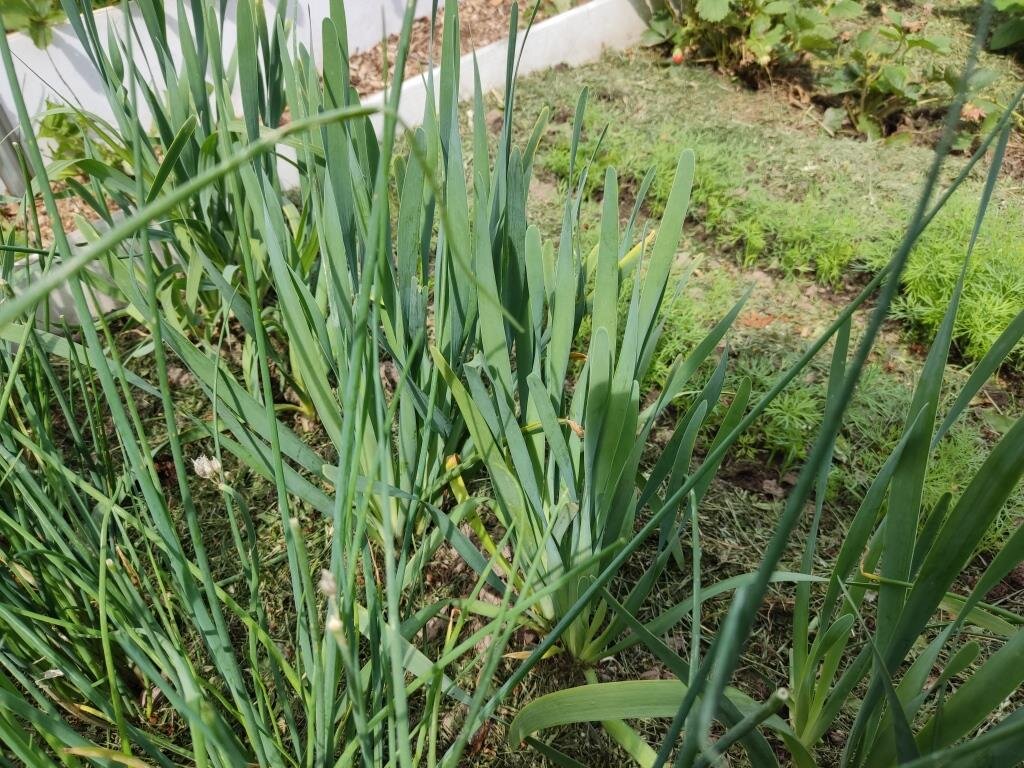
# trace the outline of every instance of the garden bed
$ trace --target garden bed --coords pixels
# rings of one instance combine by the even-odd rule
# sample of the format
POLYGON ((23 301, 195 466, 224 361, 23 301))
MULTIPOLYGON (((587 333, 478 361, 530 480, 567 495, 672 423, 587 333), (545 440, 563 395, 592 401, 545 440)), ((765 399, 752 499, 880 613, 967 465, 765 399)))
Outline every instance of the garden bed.
MULTIPOLYGON (((465 54, 494 42, 506 39, 508 35, 511 3, 488 0, 460 0, 461 51, 465 54)), ((393 71, 399 35, 393 33, 387 41, 372 49, 355 54, 351 59, 352 82, 361 95, 368 95, 383 90, 385 84, 384 61, 389 64, 389 77, 393 71)), ((405 77, 411 78, 437 64, 443 30, 443 20, 438 20, 431 35, 431 19, 425 18, 416 21, 413 28, 405 77)), ((524 15, 529 16, 532 5, 520 1, 519 6, 520 19, 524 15)))
MULTIPOLYGON (((869 143, 828 130, 788 89, 751 91, 708 69, 669 64, 663 52, 610 53, 586 66, 536 72, 517 83, 515 107, 498 93, 507 52, 501 44, 480 50, 482 94, 473 94, 472 60, 458 60, 466 40, 447 40, 437 95, 420 82, 422 133, 394 137, 388 123, 348 105, 330 80, 269 55, 239 63, 250 76, 237 121, 218 112, 232 88, 217 81, 181 114, 166 110, 161 133, 124 136, 130 160, 92 159, 90 178, 66 179, 68 196, 116 222, 75 249, 53 228, 51 267, 29 282, 0 282, 0 725, 0 757, 215 766, 306 764, 540 766, 552 755, 564 764, 652 764, 659 744, 728 764, 892 765, 918 749, 953 764, 974 747, 1007 765, 1021 710, 1023 394, 1005 373, 1024 326, 1010 276, 1019 260, 1021 189, 998 184, 955 324, 938 333, 987 175, 977 164, 909 256, 900 293, 887 292, 875 275, 905 266, 895 257, 934 151, 926 142, 869 143), (63 285, 81 309, 94 289, 117 293, 124 307, 78 327, 39 324, 34 307, 63 285), (295 188, 256 151, 284 145, 295 163, 295 188), (679 738, 670 725, 696 685, 705 687, 679 738), (1006 326, 1011 340, 989 359, 994 333, 1006 326), (884 703, 899 695, 910 714, 894 719, 884 703)), ((595 51, 566 51, 550 22, 536 30, 542 51, 577 62, 595 51)), ((341 46, 328 29, 319 46, 331 72, 340 70, 341 46)), ((931 192, 946 188, 969 160, 956 156, 931 192)), ((595 0, 568 21, 611 3, 595 0)))
MULTIPOLYGON (((7 38, 14 56, 17 79, 31 115, 42 113, 49 105, 78 108, 107 122, 114 122, 114 112, 108 105, 102 81, 85 52, 73 26, 56 12, 35 39, 22 32, 12 32, 7 38)), ((164 58, 170 59, 176 72, 184 66, 183 55, 174 32, 178 24, 176 3, 167 5, 166 42, 154 43, 138 3, 130 3, 129 8, 136 37, 133 41, 132 57, 147 62, 147 80, 159 90, 165 90, 164 58)), ((353 54, 375 49, 384 38, 401 27, 405 3, 368 0, 350 0, 346 6, 351 25, 348 31, 348 43, 353 54)), ((325 0, 288 0, 286 20, 291 26, 292 39, 308 45, 316 63, 322 61, 320 42, 321 24, 329 14, 329 2, 325 0)), ((126 24, 122 9, 115 5, 96 9, 93 15, 99 37, 106 41, 111 35, 124 42, 126 24)), ((224 50, 233 51, 236 46, 236 5, 232 4, 226 11, 223 42, 224 50)), ((10 114, 14 114, 11 85, 5 76, 0 82, 0 103, 10 114)), ((429 0, 417 0, 414 12, 417 18, 429 16, 432 5, 429 0)), ((273 21, 278 3, 260 0, 259 9, 273 21)), ((153 118, 146 101, 141 99, 142 121, 148 128, 153 118)), ((237 85, 232 91, 238 107, 239 92, 237 85)), ((125 48, 119 55, 128 55, 125 48)))

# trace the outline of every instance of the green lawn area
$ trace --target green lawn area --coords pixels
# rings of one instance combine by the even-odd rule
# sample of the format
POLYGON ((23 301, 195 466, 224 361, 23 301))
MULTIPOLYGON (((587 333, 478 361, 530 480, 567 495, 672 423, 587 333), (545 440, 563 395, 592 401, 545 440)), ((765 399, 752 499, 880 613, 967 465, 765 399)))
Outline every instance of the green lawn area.
MULTIPOLYGON (((732 387, 747 375, 758 392, 766 391, 776 376, 829 321, 875 269, 886 263, 902 235, 933 153, 929 147, 904 141, 874 142, 827 135, 805 110, 791 106, 783 91, 751 91, 708 69, 670 65, 650 51, 634 51, 576 69, 546 72, 522 80, 518 92, 520 114, 533 116, 547 107, 553 116, 537 157, 532 212, 551 238, 558 235, 560 194, 565 188, 573 115, 565 108, 584 87, 589 91, 582 157, 595 156, 589 173, 590 201, 581 212, 585 239, 595 241, 604 168, 614 167, 634 195, 649 167, 656 168, 646 212, 659 215, 666 199, 673 165, 681 147, 693 148, 697 157, 694 199, 679 258, 681 269, 696 259, 703 262, 668 311, 661 351, 650 382, 664 381, 674 357, 690 349, 751 285, 754 293, 730 338, 732 387)), ((895 315, 867 371, 842 436, 832 477, 831 502, 838 526, 848 519, 899 436, 921 362, 921 343, 929 341, 941 319, 964 259, 987 169, 980 170, 956 193, 913 250, 895 315)), ((956 328, 954 353, 961 361, 946 373, 951 382, 964 382, 973 358, 982 355, 1024 305, 1024 188, 1020 179, 1003 174, 975 246, 956 328)), ((733 473, 749 473, 760 503, 779 506, 774 481, 764 491, 761 474, 783 475, 803 459, 824 407, 828 362, 823 359, 800 385, 781 395, 744 440, 733 473)), ((1021 413, 1018 355, 968 416, 938 448, 925 493, 929 505, 959 488, 974 474, 1007 417, 1021 413)), ((1024 518, 1024 491, 1018 490, 988 538, 989 545, 1003 542, 1024 518)), ((734 505, 737 488, 730 476, 721 485, 723 505, 734 505)), ((946 174, 955 177, 966 157, 950 157, 946 174)), ((634 201, 626 195, 621 206, 626 217, 634 201)))
MULTIPOLYGON (((614 166, 635 190, 649 167, 659 171, 649 195, 651 211, 657 213, 666 200, 669 171, 681 146, 695 149, 697 173, 691 217, 705 244, 743 264, 811 276, 821 283, 838 288, 858 284, 865 275, 887 262, 901 237, 933 152, 908 136, 880 143, 827 135, 816 120, 813 107, 793 107, 784 88, 754 92, 707 69, 669 65, 653 52, 637 51, 624 56, 609 55, 597 63, 573 70, 543 73, 524 82, 519 89, 523 114, 536 114, 543 105, 552 109, 553 123, 536 164, 554 185, 565 183, 572 118, 565 108, 585 86, 590 91, 583 155, 597 154, 588 181, 595 196, 605 167, 614 166)), ((984 222, 968 271, 962 310, 957 322, 957 348, 966 359, 983 355, 1002 329, 1024 306, 1024 191, 1021 178, 1003 175, 984 222)), ((981 169, 952 199, 914 248, 896 312, 924 337, 937 326, 960 271, 986 169, 981 169)), ((952 179, 964 157, 950 158, 946 175, 952 179)))

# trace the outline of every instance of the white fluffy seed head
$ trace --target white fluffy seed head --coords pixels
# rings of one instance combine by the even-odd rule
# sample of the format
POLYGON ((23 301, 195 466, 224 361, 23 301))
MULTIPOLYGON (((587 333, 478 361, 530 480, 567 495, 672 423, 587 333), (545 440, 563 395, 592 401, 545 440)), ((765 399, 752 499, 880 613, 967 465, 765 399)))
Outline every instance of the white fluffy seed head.
POLYGON ((220 461, 215 457, 208 457, 205 455, 201 455, 197 458, 193 459, 193 468, 196 475, 201 478, 207 480, 214 480, 220 477, 222 467, 220 461))
POLYGON ((318 585, 319 589, 324 596, 328 598, 334 598, 337 594, 337 584, 333 574, 328 569, 322 569, 318 585))

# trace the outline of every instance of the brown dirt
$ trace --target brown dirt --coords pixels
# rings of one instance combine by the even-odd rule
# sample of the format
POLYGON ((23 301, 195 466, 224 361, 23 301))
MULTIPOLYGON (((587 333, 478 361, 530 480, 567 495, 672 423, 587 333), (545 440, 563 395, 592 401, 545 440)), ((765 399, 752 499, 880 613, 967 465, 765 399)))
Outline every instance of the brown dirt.
POLYGON ((986 601, 997 603, 1010 602, 1015 596, 1018 597, 1024 592, 1024 562, 1016 566, 1003 580, 992 589, 986 597, 986 601))
MULTIPOLYGON (((505 38, 508 34, 511 4, 506 0, 459 0, 459 16, 461 35, 461 50, 464 54, 483 46, 505 38)), ((375 48, 352 56, 350 64, 352 84, 362 96, 381 90, 385 86, 384 58, 386 45, 387 77, 392 78, 399 35, 391 35, 388 40, 375 48)), ((411 38, 411 47, 405 73, 406 79, 426 70, 431 61, 438 63, 444 20, 439 18, 432 37, 430 19, 425 17, 414 22, 411 38)), ((518 0, 520 25, 528 20, 534 4, 529 0, 518 0)), ((538 19, 544 17, 545 5, 538 12, 538 19)))
POLYGON ((1024 180, 1024 135, 1017 133, 1013 133, 1007 145, 1003 167, 1004 171, 1012 178, 1018 180, 1024 180))
MULTIPOLYGON (((22 202, 0 204, 0 231, 16 230, 26 234, 26 242, 35 247, 48 248, 53 242, 53 226, 43 200, 37 196, 35 200, 36 217, 38 217, 39 237, 35 232, 35 224, 31 217, 27 217, 22 202)), ((78 196, 57 196, 56 202, 64 232, 74 232, 78 227, 76 222, 77 216, 92 221, 98 220, 97 213, 78 196)), ((60 194, 60 190, 55 188, 55 193, 60 194)), ((114 203, 109 202, 112 208, 114 203)))

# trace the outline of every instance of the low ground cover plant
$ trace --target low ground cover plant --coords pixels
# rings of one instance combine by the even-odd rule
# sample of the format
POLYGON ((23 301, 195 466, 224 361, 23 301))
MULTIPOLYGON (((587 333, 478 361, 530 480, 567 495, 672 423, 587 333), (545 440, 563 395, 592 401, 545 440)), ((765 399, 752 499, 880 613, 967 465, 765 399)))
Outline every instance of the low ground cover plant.
POLYGON ((996 0, 994 4, 997 9, 1005 13, 1005 15, 993 30, 989 45, 996 50, 1001 50, 1013 47, 1024 40, 1024 4, 1017 0, 996 0))
MULTIPOLYGON (((976 165, 990 167, 963 255, 967 264, 991 198, 1010 131, 1007 115, 949 187, 938 189, 944 150, 937 153, 909 226, 889 261, 756 399, 746 378, 727 390, 730 332, 743 300, 677 355, 663 380, 649 382, 676 281, 679 242, 695 174, 694 153, 677 146, 663 212, 655 223, 640 215, 655 175, 641 181, 626 219, 616 170, 602 169, 602 209, 595 248, 586 243, 581 211, 594 165, 582 142, 587 97, 577 101, 557 237, 546 237, 526 213, 545 114, 518 140, 514 9, 501 126, 491 136, 477 77, 468 129, 461 129, 459 5, 449 2, 422 128, 401 134, 396 87, 380 109, 362 105, 348 83, 344 6, 336 2, 323 28, 324 73, 259 4, 240 3, 238 71, 222 69, 219 8, 199 5, 183 35, 187 73, 165 98, 146 86, 130 42, 99 41, 85 14, 70 17, 107 84, 130 165, 121 169, 92 156, 68 184, 99 217, 72 248, 48 176, 25 106, 15 93, 36 190, 54 223, 53 242, 3 243, 0 311, 0 756, 27 765, 457 765, 478 762, 485 745, 500 741, 563 765, 580 764, 545 734, 552 726, 595 722, 639 765, 705 766, 741 749, 756 766, 815 765, 825 738, 842 721, 844 765, 1002 764, 1024 747, 1020 711, 1002 708, 1021 682, 1019 613, 983 599, 1024 557, 1018 530, 968 585, 962 572, 1024 473, 1024 421, 1010 424, 961 493, 922 502, 931 457, 966 407, 1024 334, 1024 312, 1013 318, 947 407, 941 388, 965 279, 962 269, 906 413, 898 443, 872 480, 835 559, 816 549, 828 475, 846 412, 894 299, 913 246, 976 165), (730 450, 825 355, 828 381, 813 440, 756 568, 712 582, 703 571, 701 504, 730 450), (789 668, 774 669, 767 694, 746 686, 736 672, 771 584, 794 594, 789 668), (600 679, 597 663, 639 649, 660 661, 665 679, 600 679), (63 286, 83 319, 97 290, 114 294, 123 308, 79 325, 47 313, 47 300, 63 286), (509 707, 554 655, 579 671, 587 684, 529 693, 526 705, 509 707), (654 589, 667 579, 689 579, 689 597, 665 606, 654 589), (796 564, 783 559, 805 512, 812 518, 796 564), (635 582, 620 578, 642 547, 652 554, 635 582), (721 620, 705 627, 705 604, 719 596, 729 605, 721 620), (139 94, 157 116, 155 136, 141 127, 139 94), (298 168, 298 192, 285 193, 288 167, 298 168), (655 740, 635 726, 661 720, 655 740)), ((394 71, 401 80, 414 14, 409 3, 394 71)), ((142 2, 151 31, 168 33, 159 5, 142 2)), ((962 85, 942 150, 951 144, 965 89, 962 85)), ((11 76, 11 51, 0 38, 0 61, 11 76)))
MULTIPOLYGON (((626 60, 614 59, 589 67, 567 85, 547 76, 542 86, 523 94, 539 107, 571 93, 578 83, 590 82, 594 93, 582 134, 585 154, 595 156, 595 169, 587 179, 592 199, 600 198, 600 186, 592 181, 608 166, 616 167, 624 184, 639 188, 650 166, 659 169, 646 198, 650 210, 660 212, 668 196, 665 177, 675 165, 669 145, 675 139, 693 148, 698 158, 690 216, 702 235, 690 249, 723 252, 747 268, 772 269, 795 275, 812 275, 828 286, 851 287, 886 264, 910 213, 906 181, 930 154, 925 148, 894 145, 869 146, 846 138, 833 139, 786 112, 780 115, 773 101, 736 90, 723 90, 719 79, 701 69, 663 67, 654 56, 626 60), (722 114, 693 114, 691 104, 716 98, 724 102, 722 114), (633 95, 625 84, 636 76, 644 85, 644 91, 633 95), (641 110, 645 120, 630 125, 622 116, 641 110), (764 153, 766 143, 777 150, 764 153)), ((956 356, 968 360, 980 359, 1024 304, 1021 282, 1024 233, 1015 210, 1021 204, 1012 184, 1006 184, 985 217, 968 269, 962 303, 955 325, 956 356)), ((973 177, 945 206, 911 252, 894 312, 915 335, 928 339, 939 326, 963 262, 956 244, 968 238, 975 222, 975 201, 982 181, 973 177)), ((566 175, 571 126, 562 122, 542 143, 536 164, 561 185, 566 175)), ((1020 348, 1010 354, 1008 370, 1019 366, 1020 348)), ((596 229, 591 221, 586 228, 592 243, 596 229)))
MULTIPOLYGON (((738 75, 753 86, 786 78, 813 92, 813 98, 823 106, 821 125, 830 133, 849 131, 872 140, 888 136, 917 119, 941 114, 951 99, 960 72, 943 64, 943 56, 949 53, 950 38, 929 31, 928 19, 935 11, 931 4, 917 14, 884 5, 876 7, 853 0, 787 0, 783 2, 728 2, 667 3, 655 10, 645 40, 650 45, 674 45, 672 61, 711 61, 722 71, 738 75)), ((986 94, 997 74, 979 68, 969 87, 975 103, 965 115, 963 144, 975 139, 977 124, 1001 110, 999 104, 986 94)), ((1012 18, 998 26, 992 37, 993 48, 1012 45, 1014 22, 1012 18)), ((995 5, 1012 11, 1013 2, 995 5)))
POLYGON ((913 58, 914 52, 947 53, 949 49, 948 38, 911 32, 914 27, 898 11, 886 10, 880 23, 850 36, 840 48, 837 57, 838 64, 825 75, 822 83, 829 95, 840 97, 841 105, 826 113, 826 121, 839 128, 848 120, 861 133, 870 138, 879 138, 893 131, 892 118, 904 116, 909 109, 944 103, 948 89, 941 68, 931 62, 915 68, 913 58))

